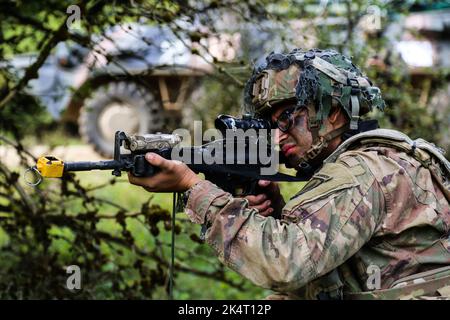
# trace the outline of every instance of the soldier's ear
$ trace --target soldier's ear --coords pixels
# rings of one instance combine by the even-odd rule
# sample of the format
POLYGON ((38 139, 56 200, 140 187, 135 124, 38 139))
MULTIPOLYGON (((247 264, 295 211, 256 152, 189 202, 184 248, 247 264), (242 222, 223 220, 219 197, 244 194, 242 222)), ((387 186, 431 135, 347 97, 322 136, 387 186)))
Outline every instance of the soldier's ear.
POLYGON ((340 119, 340 115, 342 114, 342 108, 338 107, 337 105, 333 104, 328 117, 329 122, 332 124, 337 123, 335 122, 339 120, 337 119, 340 119))

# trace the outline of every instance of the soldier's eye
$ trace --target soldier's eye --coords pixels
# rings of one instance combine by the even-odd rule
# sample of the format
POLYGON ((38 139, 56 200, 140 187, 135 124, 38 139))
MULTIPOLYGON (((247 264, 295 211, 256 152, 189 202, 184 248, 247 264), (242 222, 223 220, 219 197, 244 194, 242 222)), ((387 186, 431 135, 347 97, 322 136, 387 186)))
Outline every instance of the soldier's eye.
POLYGON ((297 108, 291 108, 282 112, 275 122, 277 127, 283 132, 287 132, 289 130, 292 125, 294 121, 294 113, 296 109, 297 108))

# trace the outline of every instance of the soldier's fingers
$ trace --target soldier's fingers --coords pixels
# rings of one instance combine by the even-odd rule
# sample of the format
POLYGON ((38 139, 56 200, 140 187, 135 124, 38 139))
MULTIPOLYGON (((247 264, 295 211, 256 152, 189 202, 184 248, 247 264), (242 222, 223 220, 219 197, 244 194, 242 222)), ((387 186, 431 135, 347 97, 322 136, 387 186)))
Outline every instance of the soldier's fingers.
POLYGON ((265 199, 266 201, 267 197, 265 194, 261 194, 257 195, 249 195, 245 197, 248 201, 250 206, 261 204, 265 199))
POLYGON ((147 178, 136 177, 134 176, 129 172, 128 173, 128 177, 130 184, 138 186, 141 186, 148 191, 153 191, 153 189, 158 183, 158 181, 152 177, 151 179, 147 178))
POLYGON ((143 188, 147 191, 150 192, 154 192, 154 189, 153 188, 144 186, 143 188))
POLYGON ((259 186, 263 187, 267 187, 271 182, 272 181, 264 180, 259 180, 258 183, 259 186))
POLYGON ((278 193, 279 189, 279 187, 278 183, 272 181, 264 180, 260 180, 258 183, 259 186, 263 188, 264 188, 264 192, 270 195, 278 193))
POLYGON ((152 153, 150 152, 145 155, 146 160, 151 164, 155 166, 159 167, 162 169, 166 169, 170 170, 172 168, 172 164, 171 161, 166 159, 155 153, 152 153))
POLYGON ((273 214, 274 210, 273 208, 269 208, 261 212, 260 210, 259 214, 265 217, 269 216, 273 214))
POLYGON ((256 200, 256 196, 252 195, 250 195, 248 196, 243 197, 248 200, 249 205, 253 205, 254 204, 256 200))
POLYGON ((265 188, 265 192, 270 195, 270 196, 275 195, 279 193, 279 186, 276 182, 270 181, 268 185, 265 188))
POLYGON ((268 209, 269 207, 270 209, 271 202, 272 201, 268 200, 259 205, 254 205, 250 207, 253 208, 258 209, 258 211, 262 212, 268 209))
POLYGON ((127 172, 128 176, 128 177, 130 184, 137 185, 141 185, 142 182, 140 178, 134 176, 129 172, 127 172))

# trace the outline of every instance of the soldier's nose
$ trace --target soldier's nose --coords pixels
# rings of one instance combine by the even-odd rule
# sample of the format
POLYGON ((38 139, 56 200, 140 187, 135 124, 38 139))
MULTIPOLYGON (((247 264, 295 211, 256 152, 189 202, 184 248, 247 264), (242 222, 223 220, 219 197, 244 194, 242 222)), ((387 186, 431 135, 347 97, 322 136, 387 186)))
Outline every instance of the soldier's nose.
POLYGON ((275 143, 278 144, 280 143, 280 131, 279 129, 275 129, 274 140, 275 143))
POLYGON ((288 135, 280 130, 278 129, 276 129, 275 132, 274 140, 276 144, 279 144, 286 139, 288 135))

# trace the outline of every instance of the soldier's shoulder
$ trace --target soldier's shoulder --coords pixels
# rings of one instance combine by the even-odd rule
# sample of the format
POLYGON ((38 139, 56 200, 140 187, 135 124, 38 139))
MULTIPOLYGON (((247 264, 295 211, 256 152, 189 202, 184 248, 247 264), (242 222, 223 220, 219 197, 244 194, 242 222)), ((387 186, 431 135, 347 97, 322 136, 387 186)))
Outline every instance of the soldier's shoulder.
POLYGON ((374 144, 360 146, 351 150, 347 150, 338 156, 335 163, 342 163, 349 167, 355 174, 363 171, 365 175, 371 175, 380 181, 385 177, 397 173, 402 174, 406 171, 414 172, 421 164, 415 158, 403 151, 389 146, 374 144))
POLYGON ((310 204, 313 206, 320 206, 339 195, 340 194, 350 195, 351 193, 347 193, 346 190, 359 187, 363 193, 374 180, 371 176, 365 177, 366 169, 356 163, 354 166, 350 166, 340 160, 332 163, 326 163, 319 169, 299 192, 290 199, 285 208, 289 211, 300 205, 310 204))

